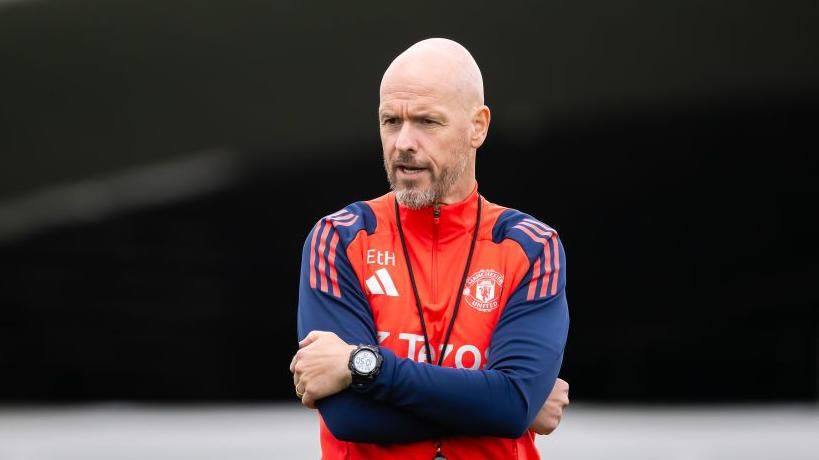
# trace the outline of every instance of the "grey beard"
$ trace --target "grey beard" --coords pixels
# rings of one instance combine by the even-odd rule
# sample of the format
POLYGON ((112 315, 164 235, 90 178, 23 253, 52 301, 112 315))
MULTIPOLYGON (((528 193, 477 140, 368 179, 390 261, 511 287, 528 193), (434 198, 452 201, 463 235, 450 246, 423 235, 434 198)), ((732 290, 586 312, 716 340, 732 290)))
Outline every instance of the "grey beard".
POLYGON ((411 209, 418 209, 431 206, 440 201, 445 194, 450 191, 466 170, 468 156, 465 154, 459 156, 458 161, 453 165, 451 169, 442 169, 440 175, 437 179, 433 178, 433 182, 429 188, 422 190, 410 188, 397 189, 394 174, 388 167, 385 160, 385 169, 387 169, 387 174, 390 187, 395 193, 396 198, 399 203, 411 209))
POLYGON ((438 201, 440 197, 433 189, 422 190, 406 189, 396 191, 394 185, 391 189, 395 190, 395 197, 399 203, 411 209, 418 209, 431 206, 437 201, 438 201))

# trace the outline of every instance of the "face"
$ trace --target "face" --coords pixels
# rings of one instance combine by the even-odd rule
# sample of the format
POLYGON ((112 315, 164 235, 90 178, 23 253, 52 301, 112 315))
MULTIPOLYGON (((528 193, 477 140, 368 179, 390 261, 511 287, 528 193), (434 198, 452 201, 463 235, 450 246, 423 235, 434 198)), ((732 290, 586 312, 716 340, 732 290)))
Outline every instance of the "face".
POLYGON ((400 203, 411 208, 418 208, 430 206, 440 201, 461 182, 469 164, 472 147, 470 141, 470 121, 467 111, 454 96, 429 85, 419 84, 407 84, 400 82, 387 84, 382 87, 379 111, 380 133, 384 157, 384 163, 390 185, 400 203))

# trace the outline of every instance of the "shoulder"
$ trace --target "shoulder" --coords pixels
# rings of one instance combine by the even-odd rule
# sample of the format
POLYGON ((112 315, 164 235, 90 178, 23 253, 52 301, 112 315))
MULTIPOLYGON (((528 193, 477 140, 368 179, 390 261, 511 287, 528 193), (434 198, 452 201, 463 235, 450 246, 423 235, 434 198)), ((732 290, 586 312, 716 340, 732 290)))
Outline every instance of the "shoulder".
POLYGON ((556 295, 565 288, 565 255, 556 230, 530 215, 514 209, 506 209, 496 221, 493 230, 493 239, 497 244, 506 241, 513 241, 521 247, 529 263, 527 273, 523 281, 519 295, 527 301, 537 299, 550 299, 556 295))
POLYGON ((334 297, 341 298, 350 279, 355 279, 349 273, 351 261, 347 260, 346 251, 359 235, 373 233, 376 225, 375 217, 370 207, 365 202, 355 202, 318 220, 304 242, 302 261, 302 276, 309 280, 309 288, 329 294, 331 292, 334 297))
POLYGON ((366 202, 360 201, 346 206, 335 212, 321 218, 314 226, 310 237, 314 239, 319 238, 323 240, 333 236, 339 239, 342 243, 347 244, 357 236, 359 232, 364 231, 368 235, 373 233, 377 225, 377 221, 372 208, 366 202))
POLYGON ((521 246, 531 262, 544 255, 545 250, 553 253, 557 251, 559 243, 558 234, 555 229, 530 215, 515 209, 505 208, 498 217, 492 229, 492 238, 495 243, 500 243, 506 240, 512 240, 521 246))

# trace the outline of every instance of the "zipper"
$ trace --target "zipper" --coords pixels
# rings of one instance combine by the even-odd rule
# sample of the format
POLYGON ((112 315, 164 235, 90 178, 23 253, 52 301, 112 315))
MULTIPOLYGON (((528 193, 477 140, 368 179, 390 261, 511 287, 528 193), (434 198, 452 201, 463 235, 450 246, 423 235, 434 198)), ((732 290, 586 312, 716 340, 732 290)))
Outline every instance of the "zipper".
MULTIPOLYGON (((433 233, 432 256, 432 291, 433 303, 437 302, 437 281, 438 277, 437 272, 437 255, 438 247, 439 225, 441 210, 440 205, 435 204, 433 210, 433 233)), ((436 440, 436 453, 432 460, 446 460, 441 451, 442 444, 442 440, 436 440)))
POLYGON ((436 452, 435 456, 432 460, 446 460, 446 457, 443 455, 442 450, 442 441, 438 440, 440 441, 436 441, 436 452))
POLYGON ((433 231, 432 254, 432 284, 431 282, 432 290, 431 296, 433 304, 437 302, 437 281, 438 277, 437 272, 437 257, 438 247, 439 227, 439 223, 441 211, 441 208, 439 204, 435 204, 433 210, 433 231))

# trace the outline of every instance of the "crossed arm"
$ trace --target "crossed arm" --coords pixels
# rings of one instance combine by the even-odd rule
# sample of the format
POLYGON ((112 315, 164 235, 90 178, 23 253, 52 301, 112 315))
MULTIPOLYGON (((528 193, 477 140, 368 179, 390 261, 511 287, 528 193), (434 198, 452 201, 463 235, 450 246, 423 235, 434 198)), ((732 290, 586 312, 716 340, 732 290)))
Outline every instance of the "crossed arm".
MULTIPOLYGON (((346 397, 338 395, 350 385, 350 374, 346 364, 350 351, 355 348, 342 341, 335 333, 323 331, 312 331, 299 344, 300 349, 292 359, 290 369, 294 376, 294 385, 297 395, 301 394, 302 403, 308 407, 316 409, 316 405, 322 398, 335 396, 336 400, 333 404, 336 410, 322 411, 325 418, 340 415, 344 406, 348 405, 362 417, 372 409, 372 402, 358 397, 350 391, 346 397), (317 382, 312 385, 308 387, 308 382, 317 382)), ((418 424, 419 420, 406 414, 402 414, 396 418, 386 431, 364 433, 350 424, 351 420, 347 417, 327 421, 328 426, 336 428, 334 433, 340 438, 348 441, 398 443, 444 436, 451 436, 462 433, 449 432, 433 423, 418 424), (401 433, 409 434, 410 438, 405 438, 401 433)), ((548 435, 556 429, 562 418, 563 412, 569 404, 569 384, 558 377, 547 399, 538 412, 529 429, 541 435, 548 435)), ((387 414, 376 410, 369 414, 374 419, 387 414)))
POLYGON ((303 285, 300 295, 299 322, 300 348, 291 364, 295 384, 306 406, 318 408, 331 432, 339 439, 358 442, 403 443, 449 436, 481 436, 518 437, 530 427, 546 432, 550 423, 547 418, 557 412, 554 407, 544 406, 548 392, 554 388, 557 392, 554 400, 559 406, 566 398, 567 388, 555 384, 568 328, 568 314, 564 291, 544 301, 508 303, 494 331, 487 366, 481 370, 442 368, 398 357, 387 348, 380 348, 384 359, 381 374, 364 392, 348 389, 351 377, 346 365, 355 343, 377 344, 375 329, 369 308, 357 283, 344 283, 348 288, 340 300, 303 285))

